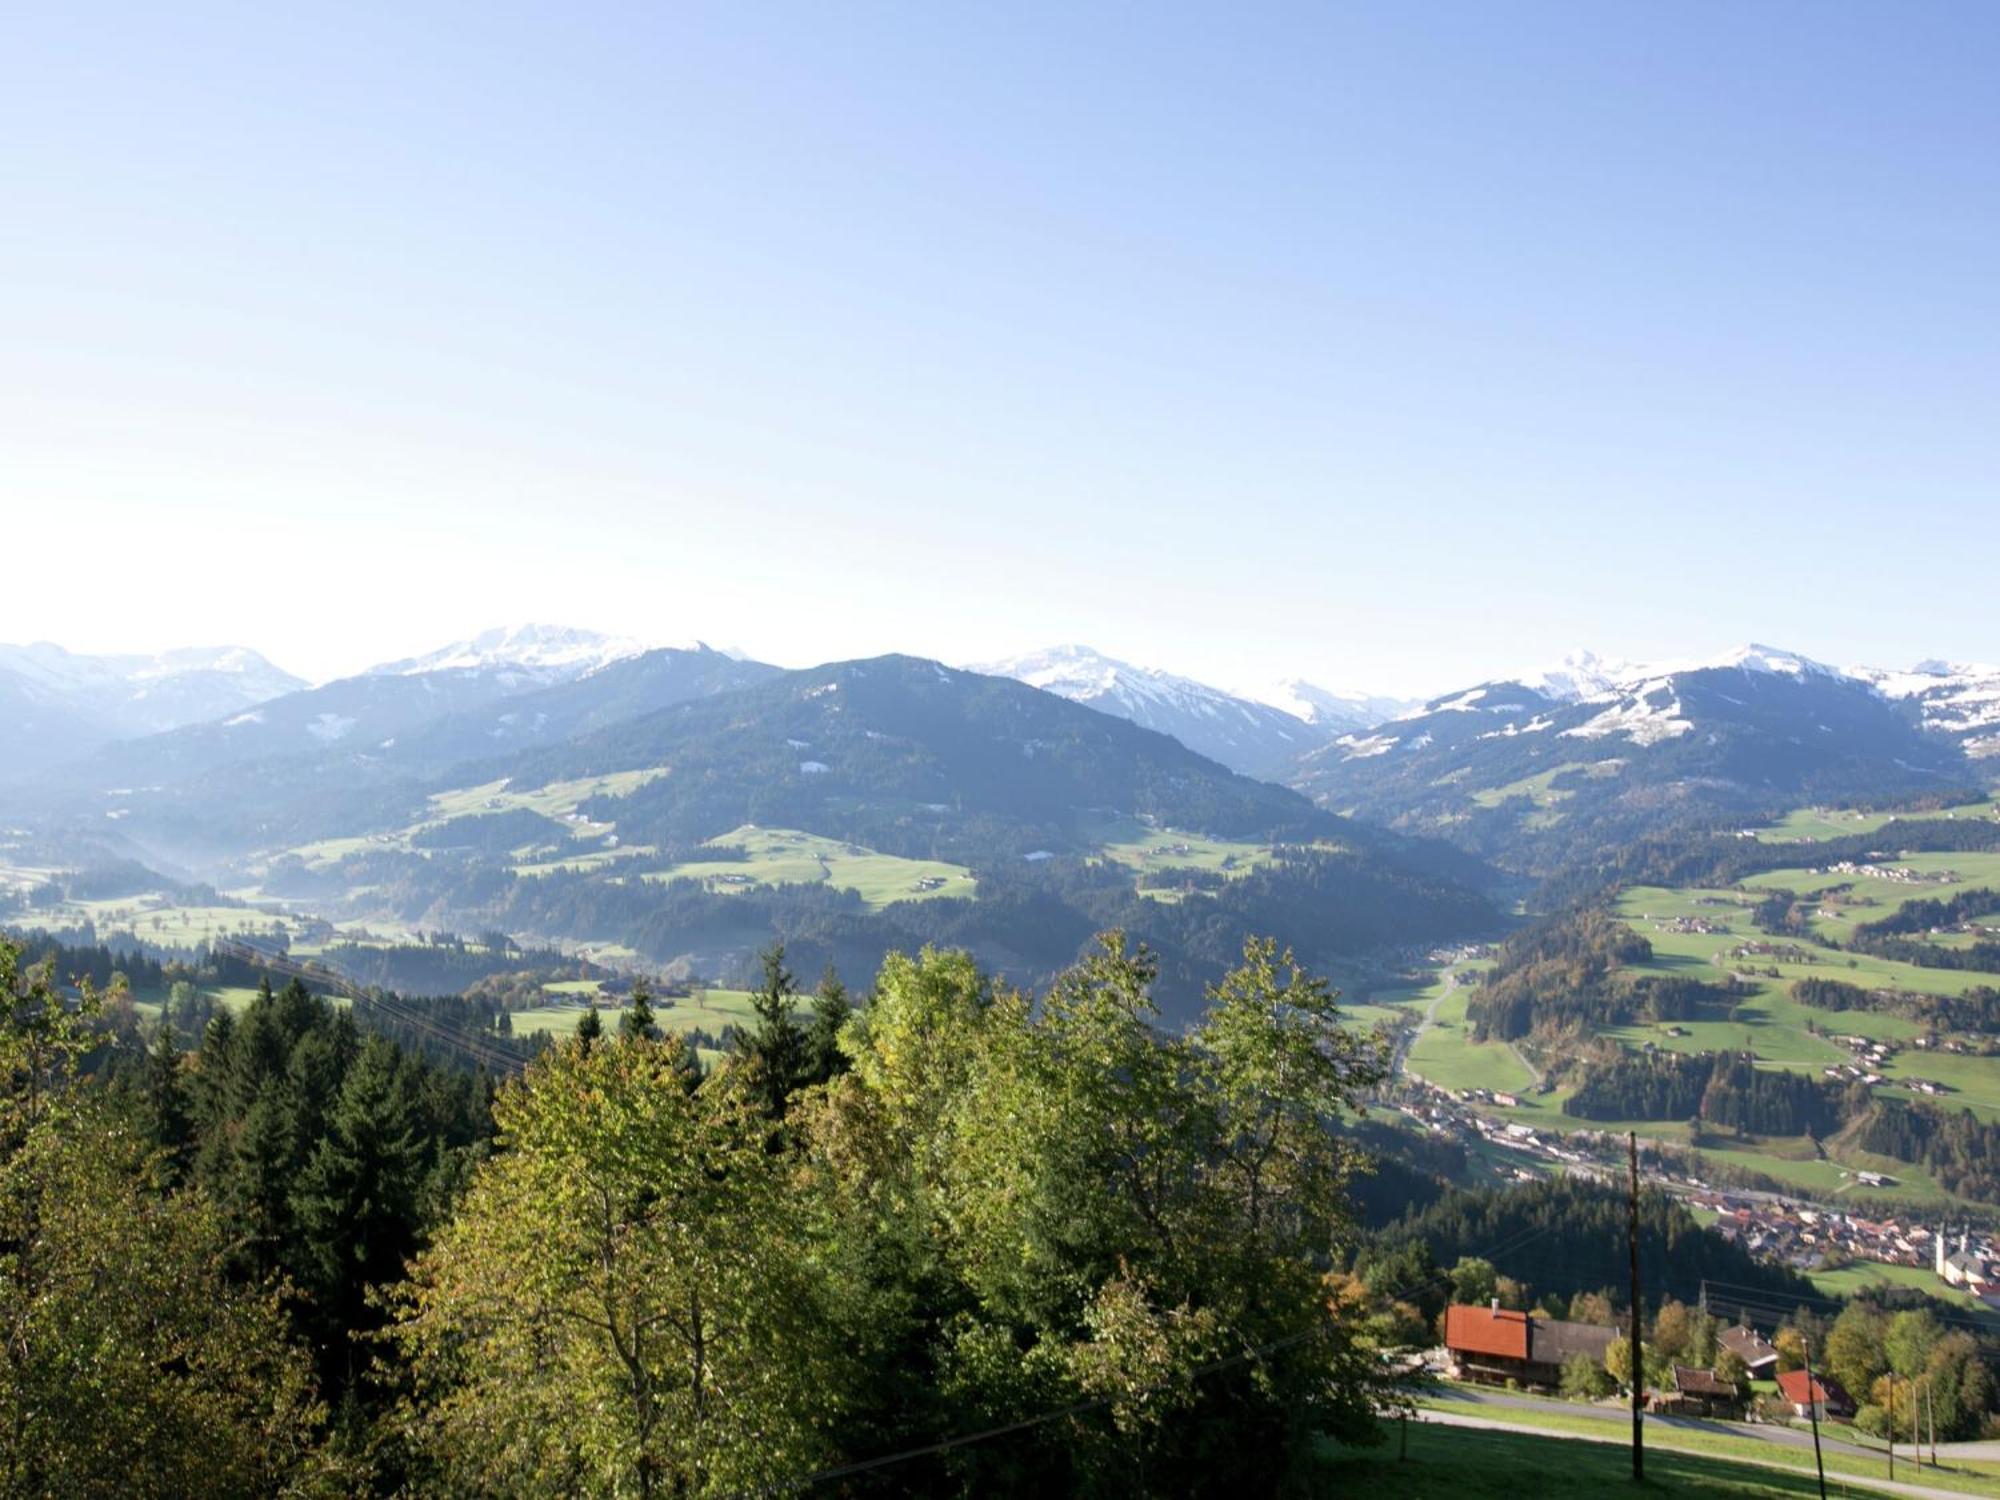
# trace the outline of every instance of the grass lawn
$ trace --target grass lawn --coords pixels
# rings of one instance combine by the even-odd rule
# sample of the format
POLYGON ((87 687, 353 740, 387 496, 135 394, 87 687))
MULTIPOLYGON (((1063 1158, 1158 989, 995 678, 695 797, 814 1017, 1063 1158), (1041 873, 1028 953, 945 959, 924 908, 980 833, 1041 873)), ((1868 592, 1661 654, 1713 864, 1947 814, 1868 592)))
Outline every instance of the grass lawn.
POLYGON ((856 892, 872 910, 900 901, 976 897, 978 885, 965 867, 940 861, 915 860, 879 853, 864 847, 799 831, 746 825, 706 841, 712 847, 741 847, 749 857, 744 860, 720 859, 688 862, 646 873, 647 880, 699 879, 718 893, 761 886, 822 883, 856 892))
MULTIPOLYGON (((1656 1459, 1664 1468, 1685 1456, 1726 1463, 1734 1459, 1758 1461, 1798 1471, 1817 1495, 1811 1446, 1771 1443, 1725 1424, 1696 1428, 1648 1419, 1645 1429, 1646 1466, 1649 1480, 1654 1479, 1656 1459)), ((1600 1442, 1575 1445, 1579 1454, 1602 1451, 1616 1456, 1614 1471, 1621 1486, 1629 1485, 1628 1425, 1564 1409, 1553 1401, 1546 1409, 1525 1409, 1486 1403, 1474 1407, 1448 1400, 1420 1399, 1418 1405, 1499 1422, 1533 1433, 1560 1433, 1600 1442)), ((1897 1478, 1970 1495, 1992 1495, 2000 1466, 1960 1459, 1940 1470, 1925 1466, 1920 1476, 1899 1461, 1897 1478)), ((1887 1459, 1830 1451, 1824 1454, 1830 1494, 1838 1481, 1851 1493, 1873 1493, 1854 1485, 1887 1478, 1887 1459)), ((1859 1433, 1842 1423, 1822 1427, 1823 1435, 1841 1442, 1861 1441, 1859 1433)), ((1780 1485, 1792 1478, 1788 1473, 1772 1472, 1768 1479, 1780 1485)), ((1809 1492, 1780 1488, 1758 1493, 1788 1494, 1809 1492)), ((1412 1427, 1412 1449, 1415 1453, 1417 1428, 1412 1427)))
MULTIPOLYGON (((1572 1441, 1526 1432, 1480 1430, 1414 1422, 1408 1428, 1407 1458, 1399 1457, 1398 1436, 1392 1423, 1388 1443, 1377 1449, 1327 1449, 1322 1468, 1325 1494, 1396 1497, 1447 1497, 1451 1500, 1592 1500, 1608 1494, 1634 1493, 1627 1450, 1615 1444, 1572 1441)), ((1670 1496, 1757 1497, 1761 1500, 1818 1495, 1817 1481, 1811 1473, 1771 1470, 1731 1463, 1720 1457, 1666 1451, 1648 1446, 1644 1492, 1670 1496)), ((1613 1424, 1597 1423, 1613 1435, 1613 1424)))

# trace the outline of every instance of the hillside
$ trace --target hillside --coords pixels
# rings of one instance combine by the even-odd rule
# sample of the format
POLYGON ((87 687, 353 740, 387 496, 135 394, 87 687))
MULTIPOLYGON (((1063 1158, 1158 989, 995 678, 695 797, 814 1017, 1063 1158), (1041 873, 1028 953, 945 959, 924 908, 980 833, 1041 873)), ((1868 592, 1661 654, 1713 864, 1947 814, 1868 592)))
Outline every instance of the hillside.
POLYGON ((1302 758, 1287 780, 1325 806, 1408 831, 1433 834, 1517 869, 1544 875, 1572 860, 1672 826, 1722 827, 1775 815, 1799 801, 1913 798, 1953 793, 1976 784, 1977 771, 1954 739, 1923 728, 1912 713, 1865 681, 1770 647, 1747 647, 1712 661, 1647 669, 1580 657, 1523 681, 1491 682, 1431 701, 1414 714, 1338 740, 1302 758))
POLYGON ((0 715, 12 730, 0 746, 0 780, 43 770, 112 741, 154 734, 206 719, 226 717, 306 685, 253 651, 243 647, 187 648, 147 655, 85 655, 40 641, 26 646, 0 645, 0 715))
POLYGON ((1452 849, 1354 825, 1280 786, 1236 775, 1166 736, 1022 684, 902 656, 782 673, 712 654, 649 653, 560 687, 449 717, 368 759, 373 779, 333 756, 274 759, 118 801, 131 837, 229 835, 201 866, 223 890, 390 931, 490 928, 661 964, 676 959, 713 978, 741 978, 759 946, 784 936, 809 968, 831 959, 848 972, 871 972, 886 949, 952 942, 1021 977, 1042 977, 1071 960, 1097 930, 1124 925, 1160 950, 1167 994, 1187 1003, 1253 931, 1270 931, 1331 967, 1493 926, 1482 867, 1452 849), (457 747, 494 744, 494 709, 542 718, 537 734, 582 729, 563 741, 438 766, 457 747), (671 686, 684 700, 619 718, 671 686), (727 691, 706 691, 732 672, 757 679, 727 691))

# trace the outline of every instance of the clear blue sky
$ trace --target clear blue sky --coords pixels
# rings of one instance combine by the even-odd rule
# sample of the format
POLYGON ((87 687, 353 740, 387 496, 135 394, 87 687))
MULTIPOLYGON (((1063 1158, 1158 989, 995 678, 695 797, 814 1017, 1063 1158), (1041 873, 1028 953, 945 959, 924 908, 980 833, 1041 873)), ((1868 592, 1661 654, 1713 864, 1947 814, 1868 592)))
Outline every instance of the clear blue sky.
POLYGON ((38 5, 13 10, 0 51, 0 503, 9 557, 0 635, 95 649, 241 640, 318 677, 519 617, 729 643, 788 664, 899 648, 964 661, 1066 639, 1230 684, 1294 672, 1339 686, 1440 689, 1588 645, 1623 655, 1682 655, 1756 638, 1841 662, 2000 655, 2000 5, 1508 3, 1370 5, 38 5))

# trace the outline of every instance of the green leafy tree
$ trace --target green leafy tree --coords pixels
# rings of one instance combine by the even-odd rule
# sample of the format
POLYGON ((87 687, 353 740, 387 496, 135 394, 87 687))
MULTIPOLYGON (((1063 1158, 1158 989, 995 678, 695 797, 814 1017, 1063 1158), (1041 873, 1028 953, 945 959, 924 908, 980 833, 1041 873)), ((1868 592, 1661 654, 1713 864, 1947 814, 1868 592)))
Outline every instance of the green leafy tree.
POLYGON ((309 1361, 286 1342, 284 1320, 268 1291, 225 1273, 224 1226, 199 1190, 161 1194, 160 1160, 78 1076, 80 1062, 92 1049, 97 996, 86 984, 82 1006, 72 1014, 44 971, 20 969, 17 948, 0 941, 0 1346, 0 1495, 266 1495, 310 1481, 321 1414, 313 1398, 309 1361))
POLYGON ((1865 1302, 1850 1302, 1835 1320, 1825 1340, 1823 1360, 1815 1351, 1814 1368, 1825 1370, 1860 1401, 1872 1390, 1876 1379, 1889 1368, 1885 1342, 1889 1319, 1865 1302))
POLYGON ((1498 1276, 1491 1262, 1477 1257, 1462 1257, 1450 1273, 1453 1302, 1461 1304, 1485 1306, 1498 1298, 1498 1276))
POLYGON ((395 1335, 412 1366, 417 1390, 406 1418, 453 1493, 699 1495, 753 1491, 796 1478, 827 1457, 844 1376, 832 1318, 805 1266, 813 1199, 766 1148, 758 1103, 726 1076, 691 1092, 682 1085, 672 1038, 660 1046, 562 1049, 494 1101, 502 1149, 479 1167, 461 1206, 398 1292, 395 1335))
POLYGON ((1628 1388, 1632 1385, 1634 1377, 1632 1345, 1629 1338, 1622 1336, 1613 1340, 1607 1347, 1604 1360, 1605 1368, 1609 1375, 1620 1387, 1628 1388))
POLYGON ((1569 1357, 1562 1366, 1560 1384, 1561 1393, 1570 1399, 1585 1400, 1598 1400, 1613 1394, 1618 1385, 1609 1372, 1589 1355, 1580 1352, 1569 1357))
POLYGON ((1713 1367, 1715 1375, 1735 1388, 1739 1396, 1747 1396, 1751 1388, 1751 1376, 1746 1362, 1734 1351, 1724 1348, 1717 1354, 1713 1367))
POLYGON ((1899 1311, 1890 1318, 1884 1338, 1884 1350, 1890 1369, 1905 1380, 1912 1379, 1923 1372, 1945 1330, 1929 1309, 1899 1311))

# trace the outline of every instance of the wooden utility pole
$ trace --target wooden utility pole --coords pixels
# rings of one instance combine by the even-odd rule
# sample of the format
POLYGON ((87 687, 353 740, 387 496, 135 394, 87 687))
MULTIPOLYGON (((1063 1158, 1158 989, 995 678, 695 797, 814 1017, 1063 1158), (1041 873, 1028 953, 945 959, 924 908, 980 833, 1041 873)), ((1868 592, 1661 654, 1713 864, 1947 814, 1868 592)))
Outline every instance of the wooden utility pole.
POLYGON ((1641 1295, 1639 1265, 1638 1171, 1635 1131, 1628 1131, 1629 1179, 1628 1241, 1630 1269, 1630 1307, 1629 1338, 1632 1390, 1632 1475, 1635 1483, 1643 1482, 1643 1396, 1644 1374, 1641 1339, 1641 1295))
POLYGON ((1894 1395, 1895 1377, 1893 1371, 1887 1375, 1888 1398, 1887 1407, 1888 1460, 1888 1480, 1894 1482, 1894 1433, 1895 1411, 1894 1395))
POLYGON ((1932 1467, 1936 1469, 1938 1462, 1936 1452, 1934 1402, 1932 1392, 1932 1382, 1927 1379, 1925 1386, 1925 1401, 1932 1467))
POLYGON ((1801 1330, 1801 1345, 1807 1382, 1808 1409, 1811 1421, 1820 1500, 1827 1500, 1825 1473, 1819 1435, 1817 1384, 1811 1365, 1809 1337, 1801 1330))

